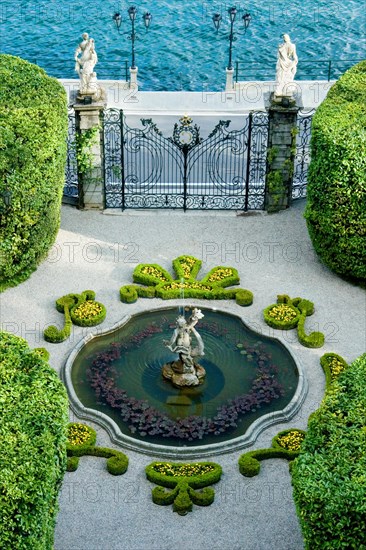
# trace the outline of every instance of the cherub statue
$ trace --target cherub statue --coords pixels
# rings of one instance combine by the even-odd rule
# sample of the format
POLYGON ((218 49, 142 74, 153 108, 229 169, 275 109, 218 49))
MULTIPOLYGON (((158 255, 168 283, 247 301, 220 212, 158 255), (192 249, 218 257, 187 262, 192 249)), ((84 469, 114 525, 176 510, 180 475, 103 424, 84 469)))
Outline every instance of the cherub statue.
POLYGON ((176 327, 170 341, 164 341, 165 346, 173 352, 179 354, 179 360, 163 367, 163 375, 167 378, 172 379, 173 383, 178 386, 191 385, 198 385, 205 374, 204 368, 195 363, 194 358, 200 357, 204 355, 204 344, 201 337, 194 327, 198 321, 204 317, 200 309, 194 308, 191 316, 188 321, 182 316, 177 317, 176 327), (192 348, 192 340, 191 333, 193 333, 197 342, 197 347, 192 348))
POLYGON ((83 39, 76 49, 74 57, 75 61, 75 70, 78 74, 80 78, 80 89, 79 91, 80 95, 90 95, 94 96, 94 99, 99 99, 102 94, 101 89, 97 81, 96 73, 94 72, 94 68, 98 61, 97 54, 95 48, 95 42, 93 38, 89 38, 88 33, 83 33, 82 37, 83 39))

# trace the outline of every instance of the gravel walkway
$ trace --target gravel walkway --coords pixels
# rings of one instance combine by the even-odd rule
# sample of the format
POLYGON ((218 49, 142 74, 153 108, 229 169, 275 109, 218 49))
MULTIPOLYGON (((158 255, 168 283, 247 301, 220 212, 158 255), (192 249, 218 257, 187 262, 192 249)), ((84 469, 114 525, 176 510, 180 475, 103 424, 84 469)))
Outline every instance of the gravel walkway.
MULTIPOLYGON (((50 363, 58 372, 72 349, 90 329, 74 328, 71 338, 62 344, 54 345, 43 342, 42 331, 46 325, 61 322, 62 316, 54 309, 54 299, 68 293, 91 289, 96 291, 98 300, 106 305, 108 313, 105 325, 113 325, 128 312, 142 311, 161 304, 160 299, 140 300, 128 307, 119 301, 119 287, 131 282, 133 269, 139 262, 155 262, 170 270, 172 259, 182 254, 190 254, 203 259, 202 276, 215 265, 230 265, 238 269, 242 287, 253 291, 255 299, 251 308, 241 308, 232 301, 220 302, 220 309, 240 315, 249 325, 267 335, 274 332, 262 322, 262 310, 281 293, 308 298, 315 303, 316 311, 306 327, 325 332, 326 342, 321 350, 309 350, 300 346, 293 331, 286 335, 287 344, 303 366, 309 385, 309 391, 299 414, 288 423, 267 428, 250 449, 270 447, 271 438, 280 430, 292 426, 306 428, 308 415, 318 407, 324 393, 324 378, 318 359, 324 352, 335 351, 351 362, 366 350, 366 298, 363 290, 338 278, 320 263, 313 251, 303 217, 304 201, 295 204, 291 209, 275 215, 256 213, 237 215, 233 212, 202 212, 132 211, 119 214, 82 211, 63 206, 61 230, 49 257, 25 283, 2 294, 0 298, 2 329, 26 338, 32 347, 45 346, 51 353, 50 363)), ((129 450, 130 467, 124 476, 114 477, 106 473, 104 459, 82 457, 78 472, 65 474, 55 537, 55 550, 162 550, 196 548, 228 550, 299 550, 304 547, 293 501, 287 461, 271 460, 263 462, 260 475, 250 479, 239 475, 237 464, 241 452, 233 452, 214 458, 223 468, 222 480, 215 486, 216 501, 208 508, 195 506, 193 512, 183 517, 172 512, 172 508, 153 505, 151 498, 152 484, 145 479, 144 468, 153 458, 129 450)), ((106 431, 94 425, 98 432, 97 444, 113 447, 106 431)), ((210 303, 197 301, 201 306, 210 303)))

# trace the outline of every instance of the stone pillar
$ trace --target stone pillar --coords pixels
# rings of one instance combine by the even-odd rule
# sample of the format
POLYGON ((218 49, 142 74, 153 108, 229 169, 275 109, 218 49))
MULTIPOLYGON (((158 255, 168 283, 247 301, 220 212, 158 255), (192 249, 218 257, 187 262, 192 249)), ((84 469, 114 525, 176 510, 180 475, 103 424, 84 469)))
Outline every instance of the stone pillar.
POLYGON ((130 89, 132 89, 136 91, 137 93, 138 89, 137 76, 138 71, 138 67, 132 68, 130 66, 130 89))
POLYGON ((103 156, 101 134, 102 130, 101 123, 101 114, 105 107, 105 102, 93 102, 89 104, 74 103, 74 108, 76 116, 77 147, 78 163, 78 176, 82 186, 81 203, 85 209, 90 209, 95 208, 104 209, 104 177, 103 164, 102 160, 103 156))
POLYGON ((228 92, 232 92, 234 89, 234 83, 233 79, 234 73, 234 69, 232 69, 226 68, 226 84, 225 91, 228 92))
POLYGON ((267 158, 267 168, 265 198, 265 209, 269 212, 275 212, 289 207, 291 203, 292 190, 294 167, 294 161, 296 149, 297 119, 297 114, 300 107, 293 98, 280 97, 275 99, 272 94, 268 105, 266 107, 269 114, 269 128, 267 158))

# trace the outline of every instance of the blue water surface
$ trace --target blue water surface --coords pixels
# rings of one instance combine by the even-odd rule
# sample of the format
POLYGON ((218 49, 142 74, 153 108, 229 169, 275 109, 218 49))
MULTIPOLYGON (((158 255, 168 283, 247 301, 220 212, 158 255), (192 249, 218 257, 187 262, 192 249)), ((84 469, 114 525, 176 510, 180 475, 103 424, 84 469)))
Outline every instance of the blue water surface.
MULTIPOLYGON (((91 2, 51 0, 47 2, 2 0, 0 11, 0 52, 16 55, 37 63, 51 75, 61 78, 75 78, 74 65, 74 52, 83 32, 88 32, 95 40, 99 62, 96 68, 99 79, 124 77, 123 68, 125 59, 131 62, 131 42, 128 38, 131 26, 127 13, 128 7, 134 4, 109 0, 97 0, 91 2), (111 16, 119 10, 123 17, 121 34, 117 33, 111 16)), ((139 83, 142 90, 181 90, 194 91, 223 89, 225 81, 225 68, 228 63, 228 21, 227 10, 232 4, 218 1, 186 2, 182 0, 142 1, 138 6, 136 53, 136 63, 139 68, 139 83), (212 14, 216 12, 223 13, 223 23, 218 33, 213 29, 212 14), (149 10, 153 17, 150 30, 146 33, 141 15, 149 10)), ((364 0, 347 0, 343 1, 313 0, 267 2, 254 0, 237 4, 236 39, 233 46, 233 61, 242 61, 240 76, 241 80, 274 79, 277 48, 283 33, 289 33, 297 47, 300 75, 302 62, 312 60, 359 60, 366 57, 366 13, 364 0), (250 26, 245 36, 242 29, 241 17, 246 10, 253 16, 250 26)), ((313 77, 322 76, 312 72, 313 77)))

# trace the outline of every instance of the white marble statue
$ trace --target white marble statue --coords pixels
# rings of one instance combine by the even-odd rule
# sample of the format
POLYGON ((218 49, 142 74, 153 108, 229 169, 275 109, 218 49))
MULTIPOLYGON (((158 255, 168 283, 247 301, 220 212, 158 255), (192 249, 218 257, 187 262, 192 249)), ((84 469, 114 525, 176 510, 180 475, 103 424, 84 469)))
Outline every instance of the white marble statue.
POLYGON ((101 95, 101 89, 97 81, 96 73, 94 72, 94 68, 98 61, 97 54, 95 48, 95 42, 93 38, 89 38, 88 33, 83 33, 82 37, 83 39, 75 51, 74 60, 75 58, 75 70, 78 74, 80 78, 80 88, 79 93, 81 96, 90 95, 95 99, 99 99, 101 95))
POLYGON ((182 316, 177 317, 176 327, 170 341, 164 341, 165 346, 173 352, 179 354, 179 360, 163 366, 163 376, 168 379, 172 380, 173 384, 179 387, 184 386, 193 386, 198 385, 205 375, 205 370, 195 362, 195 359, 204 355, 204 345, 201 337, 194 327, 203 316, 201 310, 194 308, 191 316, 188 321, 182 316), (191 332, 195 336, 198 346, 192 349, 192 343, 191 332))
POLYGON ((280 44, 278 48, 278 57, 276 67, 276 81, 275 96, 279 97, 288 96, 286 97, 292 96, 291 85, 289 85, 294 79, 297 69, 298 59, 295 46, 292 42, 288 34, 283 34, 283 43, 280 44))

